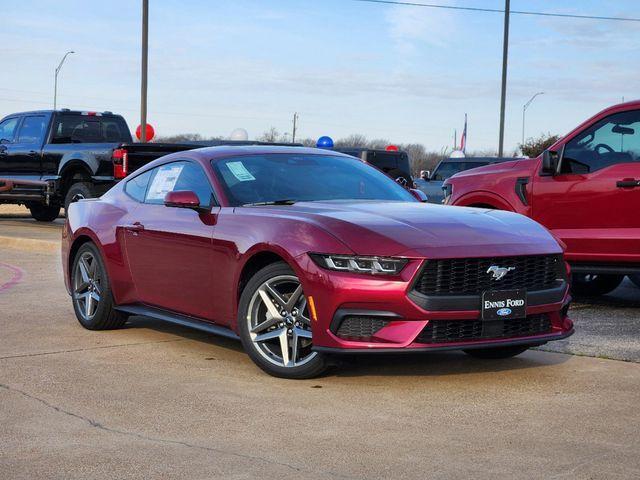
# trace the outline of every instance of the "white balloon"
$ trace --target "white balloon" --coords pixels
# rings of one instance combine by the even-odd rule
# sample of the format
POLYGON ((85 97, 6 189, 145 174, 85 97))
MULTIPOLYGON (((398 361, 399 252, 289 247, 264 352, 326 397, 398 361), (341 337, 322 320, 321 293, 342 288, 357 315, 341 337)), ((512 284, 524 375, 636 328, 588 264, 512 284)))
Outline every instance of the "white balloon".
POLYGON ((242 128, 236 128, 231 132, 230 136, 230 140, 244 141, 248 140, 248 131, 242 128))
POLYGON ((459 150, 455 150, 450 154, 450 158, 465 158, 465 154, 463 151, 459 150))

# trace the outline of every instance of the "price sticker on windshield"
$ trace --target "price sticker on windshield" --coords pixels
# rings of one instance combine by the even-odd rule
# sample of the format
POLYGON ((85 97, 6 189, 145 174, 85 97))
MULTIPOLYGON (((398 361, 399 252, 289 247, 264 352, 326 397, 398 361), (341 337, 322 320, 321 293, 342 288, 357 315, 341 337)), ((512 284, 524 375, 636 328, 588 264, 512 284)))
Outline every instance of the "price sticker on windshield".
POLYGON ((242 182, 247 181, 251 181, 256 180, 254 176, 248 171, 242 162, 238 161, 234 162, 228 162, 227 166, 231 172, 238 180, 242 182))

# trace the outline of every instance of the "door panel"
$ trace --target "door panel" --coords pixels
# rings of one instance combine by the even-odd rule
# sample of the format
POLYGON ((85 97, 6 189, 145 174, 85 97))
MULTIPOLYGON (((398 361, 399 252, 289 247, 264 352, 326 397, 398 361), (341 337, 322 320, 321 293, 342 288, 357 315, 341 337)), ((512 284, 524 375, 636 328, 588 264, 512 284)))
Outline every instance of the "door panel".
POLYGON ((640 186, 635 188, 624 188, 616 186, 618 182, 625 179, 640 179, 640 162, 636 163, 623 163, 604 168, 591 173, 579 174, 566 173, 556 176, 547 176, 537 177, 534 181, 533 218, 551 230, 568 245, 567 257, 569 260, 603 262, 634 261, 640 262, 640 186))
POLYGON ((213 262, 212 239, 214 226, 205 224, 198 213, 194 210, 144 204, 136 211, 135 220, 125 234, 125 240, 128 262, 136 288, 138 299, 143 303, 206 319, 214 319, 212 296, 214 267, 213 262), (136 228, 137 224, 144 226, 136 228))

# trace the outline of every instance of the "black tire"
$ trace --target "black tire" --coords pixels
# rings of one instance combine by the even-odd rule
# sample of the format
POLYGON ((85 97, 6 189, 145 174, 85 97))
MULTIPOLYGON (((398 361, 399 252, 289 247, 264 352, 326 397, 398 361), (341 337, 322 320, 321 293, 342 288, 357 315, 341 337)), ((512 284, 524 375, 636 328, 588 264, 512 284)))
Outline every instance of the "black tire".
POLYGON ((473 349, 463 350, 466 354, 475 358, 484 359, 504 359, 516 356, 524 352, 531 347, 528 345, 518 345, 516 346, 509 346, 486 348, 473 349))
POLYGON ((571 288, 572 292, 575 296, 590 297, 603 295, 611 292, 617 288, 624 279, 624 275, 596 274, 578 274, 576 273, 572 275, 572 283, 571 288))
POLYGON ((304 379, 317 377, 325 372, 329 366, 325 355, 318 352, 305 363, 301 365, 288 367, 275 364, 264 357, 251 337, 250 329, 249 310, 252 299, 260 287, 266 282, 277 277, 286 276, 296 277, 293 271, 286 262, 278 262, 269 265, 257 272, 249 281, 241 294, 238 311, 238 331, 241 341, 246 352, 255 364, 267 373, 273 376, 290 379, 304 379))
POLYGON ((632 283, 633 283, 638 287, 640 288, 640 274, 636 274, 634 275, 630 275, 628 276, 632 283))
POLYGON ((31 215, 36 221, 43 222, 51 222, 58 218, 61 209, 60 205, 49 205, 34 203, 26 205, 30 211, 31 215))
POLYGON ((129 316, 115 310, 115 306, 111 289, 105 266, 98 249, 93 243, 89 242, 82 245, 79 249, 74 258, 71 273, 72 302, 77 319, 84 328, 91 330, 103 330, 116 329, 122 327, 129 316), (89 265, 95 267, 96 276, 99 280, 95 283, 100 286, 98 293, 100 298, 97 302, 93 315, 88 316, 84 310, 81 300, 77 300, 76 284, 78 285, 77 280, 82 280, 77 275, 81 275, 79 271, 79 264, 83 258, 85 259, 90 255, 96 263, 89 265))
POLYGON ((76 182, 71 185, 66 194, 64 202, 65 212, 67 212, 70 204, 82 199, 90 198, 94 198, 96 196, 95 191, 92 184, 85 182, 76 182))

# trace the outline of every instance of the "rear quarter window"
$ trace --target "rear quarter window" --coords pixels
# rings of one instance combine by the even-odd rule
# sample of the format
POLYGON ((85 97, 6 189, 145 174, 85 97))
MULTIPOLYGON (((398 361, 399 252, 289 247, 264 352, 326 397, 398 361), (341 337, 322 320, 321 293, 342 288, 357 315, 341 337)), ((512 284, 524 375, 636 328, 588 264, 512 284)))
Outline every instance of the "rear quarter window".
POLYGON ((144 202, 145 197, 149 182, 154 172, 152 169, 135 177, 127 181, 125 185, 125 192, 131 197, 135 200, 141 203, 144 202))
POLYGON ((72 143, 126 143, 131 142, 131 137, 124 119, 118 116, 93 116, 77 114, 58 115, 54 124, 51 143, 57 144, 72 143))

